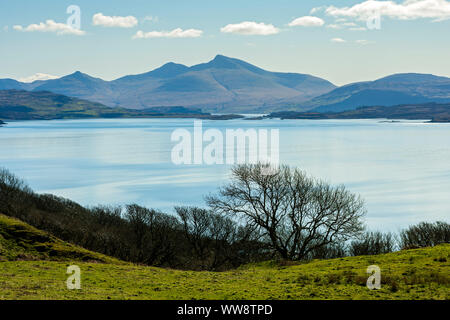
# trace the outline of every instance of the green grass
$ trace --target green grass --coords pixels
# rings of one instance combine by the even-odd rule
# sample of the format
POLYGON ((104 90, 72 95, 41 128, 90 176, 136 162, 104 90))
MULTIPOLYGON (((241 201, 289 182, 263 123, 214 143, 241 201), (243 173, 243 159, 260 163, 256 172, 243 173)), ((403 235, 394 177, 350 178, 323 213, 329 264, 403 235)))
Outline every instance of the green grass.
MULTIPOLYGON (((450 299, 450 244, 428 248, 416 249, 375 256, 364 256, 325 260, 316 260, 306 263, 286 263, 268 262, 244 266, 236 270, 224 272, 202 272, 174 270, 128 264, 112 259, 106 263, 99 263, 102 259, 93 259, 97 263, 81 261, 78 257, 65 256, 63 261, 17 261, 17 257, 11 261, 0 262, 0 299, 450 299), (366 286, 366 267, 375 264, 381 268, 382 285, 380 290, 369 290, 366 286), (66 267, 76 263, 81 269, 81 290, 67 290, 65 282, 67 278, 66 267)), ((14 250, 24 246, 18 244, 16 247, 2 248, 0 256, 7 252, 10 258, 15 256, 14 250)), ((0 230, 10 223, 10 219, 0 215, 0 230)), ((61 247, 84 250, 55 239, 61 247)), ((40 231, 30 227, 29 231, 40 233, 40 231)), ((18 225, 26 225, 15 220, 18 225)))
POLYGON ((96 253, 63 241, 31 226, 19 220, 0 214, 0 261, 36 260, 70 261, 72 260, 90 262, 115 263, 123 263, 120 261, 102 254, 96 253))

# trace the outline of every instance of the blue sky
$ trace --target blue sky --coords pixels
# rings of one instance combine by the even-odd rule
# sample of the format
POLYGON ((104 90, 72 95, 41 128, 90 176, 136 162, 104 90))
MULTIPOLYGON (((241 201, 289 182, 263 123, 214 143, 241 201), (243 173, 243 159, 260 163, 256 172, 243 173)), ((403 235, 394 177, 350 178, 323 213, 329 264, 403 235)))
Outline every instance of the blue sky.
POLYGON ((238 58, 272 71, 307 73, 325 78, 338 85, 357 81, 372 80, 392 73, 407 72, 431 73, 450 77, 450 1, 442 0, 377 1, 323 0, 308 1, 290 0, 239 0, 218 1, 210 0, 174 1, 122 0, 94 1, 76 0, 66 1, 42 0, 38 1, 16 0, 0 2, 0 78, 22 79, 38 73, 61 76, 78 70, 103 79, 110 80, 129 74, 143 73, 170 61, 191 65, 211 60, 217 53, 238 58), (66 10, 69 5, 78 5, 81 10, 81 30, 62 32, 68 17, 66 10), (367 16, 372 11, 381 18, 380 29, 367 29, 367 16), (92 16, 102 13, 95 26, 92 16), (53 20, 56 26, 47 25, 46 20, 53 20), (31 26, 43 22, 41 29, 31 26))

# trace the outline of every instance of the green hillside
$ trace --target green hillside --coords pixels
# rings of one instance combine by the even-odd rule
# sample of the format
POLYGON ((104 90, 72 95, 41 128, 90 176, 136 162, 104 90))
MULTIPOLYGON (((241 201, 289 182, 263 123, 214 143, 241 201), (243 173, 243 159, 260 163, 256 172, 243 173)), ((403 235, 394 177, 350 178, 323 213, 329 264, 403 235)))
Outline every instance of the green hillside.
POLYGON ((107 117, 119 117, 128 112, 125 110, 109 108, 101 104, 79 99, 56 94, 49 92, 31 92, 19 90, 0 90, 0 118, 10 120, 34 120, 63 119, 107 117))
POLYGON ((181 106, 167 107, 158 107, 141 110, 108 107, 102 104, 45 91, 34 92, 21 90, 0 90, 0 119, 7 120, 40 120, 63 119, 107 118, 121 118, 180 117, 184 118, 188 117, 211 118, 210 114, 203 113, 198 109, 188 109, 181 106))
POLYGON ((446 244, 428 248, 407 250, 383 255, 351 257, 327 260, 316 260, 306 263, 289 263, 269 262, 245 266, 235 270, 224 272, 203 272, 174 270, 128 264, 66 243, 15 219, 0 215, 0 299, 450 299, 450 245, 446 244), (65 282, 67 278, 66 269, 69 264, 77 264, 81 269, 81 290, 68 290, 65 282), (366 286, 367 277, 366 268, 374 263, 381 268, 381 290, 369 290, 366 286))
POLYGON ((30 260, 35 261, 39 260, 66 261, 78 261, 108 263, 123 263, 118 260, 99 253, 96 253, 60 240, 17 219, 0 214, 0 262, 9 261, 21 261, 30 260))

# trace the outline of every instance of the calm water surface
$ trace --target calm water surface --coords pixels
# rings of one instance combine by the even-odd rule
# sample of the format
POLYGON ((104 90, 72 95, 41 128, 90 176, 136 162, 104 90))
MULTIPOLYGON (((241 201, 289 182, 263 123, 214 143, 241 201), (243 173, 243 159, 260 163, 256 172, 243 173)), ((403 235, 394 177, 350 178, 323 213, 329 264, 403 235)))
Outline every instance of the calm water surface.
MULTIPOLYGON (((230 168, 225 165, 174 165, 171 161, 171 150, 175 143, 170 140, 173 129, 185 128, 193 132, 193 119, 103 119, 98 120, 68 120, 11 122, 0 130, 0 166, 5 167, 26 180, 35 191, 42 193, 51 193, 72 199, 84 205, 135 203, 172 212, 173 205, 204 205, 203 196, 226 183, 230 168)), ((276 128, 280 130, 280 162, 306 169, 310 174, 324 179, 333 184, 345 184, 351 191, 361 194, 364 199, 368 210, 367 221, 369 228, 395 231, 410 224, 425 220, 432 221, 439 219, 449 222, 450 212, 450 124, 430 124, 419 122, 384 123, 377 120, 274 120, 257 121, 238 120, 224 121, 203 121, 203 129, 216 128, 223 131, 228 128, 276 128)))

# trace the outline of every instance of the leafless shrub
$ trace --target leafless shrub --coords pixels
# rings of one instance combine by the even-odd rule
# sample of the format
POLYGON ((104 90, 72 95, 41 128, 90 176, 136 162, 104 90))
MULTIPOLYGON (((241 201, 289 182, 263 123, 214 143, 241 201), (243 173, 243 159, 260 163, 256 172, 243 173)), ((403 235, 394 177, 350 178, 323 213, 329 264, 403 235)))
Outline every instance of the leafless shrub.
POLYGON ((369 232, 362 234, 359 239, 352 241, 349 247, 349 251, 350 255, 356 256, 361 255, 374 255, 388 253, 393 252, 396 248, 396 242, 395 235, 391 233, 373 232, 369 232))
POLYGON ((422 222, 416 225, 412 226, 407 229, 403 230, 400 234, 401 244, 402 249, 414 248, 423 247, 434 246, 443 243, 450 243, 450 224, 445 222, 439 221, 434 223, 422 222))

